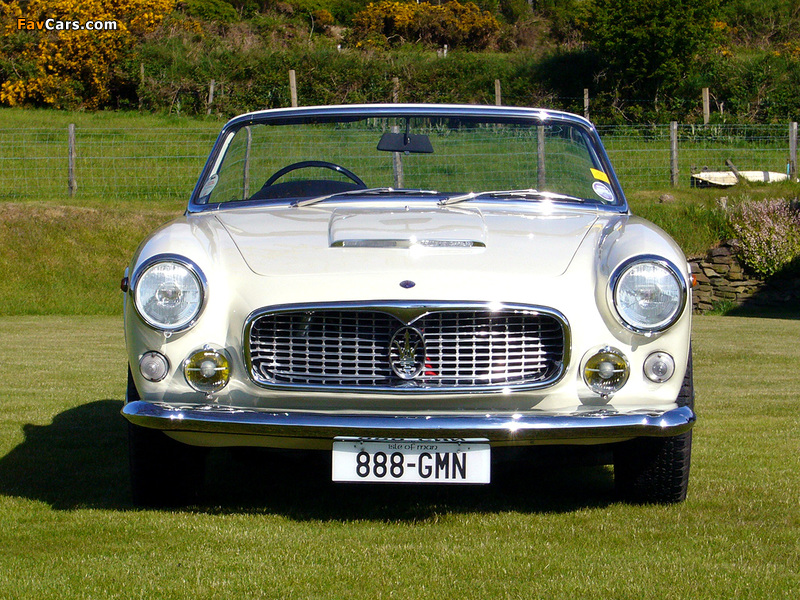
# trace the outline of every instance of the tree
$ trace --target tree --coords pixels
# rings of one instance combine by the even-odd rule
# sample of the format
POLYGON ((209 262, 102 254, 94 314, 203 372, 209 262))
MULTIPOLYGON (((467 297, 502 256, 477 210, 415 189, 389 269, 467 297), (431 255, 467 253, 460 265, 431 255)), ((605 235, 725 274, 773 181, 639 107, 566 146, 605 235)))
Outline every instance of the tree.
POLYGON ((599 59, 602 71, 597 74, 599 85, 609 91, 622 92, 629 96, 657 101, 659 94, 672 91, 693 74, 695 59, 711 47, 716 36, 715 21, 719 8, 719 0, 591 0, 586 36, 599 59))

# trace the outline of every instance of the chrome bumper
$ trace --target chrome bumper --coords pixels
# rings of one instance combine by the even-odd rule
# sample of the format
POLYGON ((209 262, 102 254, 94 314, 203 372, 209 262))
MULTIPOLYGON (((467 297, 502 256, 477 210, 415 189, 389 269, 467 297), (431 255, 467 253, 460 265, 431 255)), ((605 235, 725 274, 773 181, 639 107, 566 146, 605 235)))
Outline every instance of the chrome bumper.
POLYGON ((331 440, 336 437, 443 438, 484 438, 501 445, 584 440, 611 440, 645 436, 654 437, 674 436, 690 430, 696 419, 692 410, 685 406, 665 411, 622 413, 607 410, 566 414, 542 413, 515 415, 414 415, 404 416, 295 412, 271 412, 206 405, 175 406, 161 403, 135 401, 125 405, 121 413, 133 424, 166 431, 223 434, 314 440, 331 440))

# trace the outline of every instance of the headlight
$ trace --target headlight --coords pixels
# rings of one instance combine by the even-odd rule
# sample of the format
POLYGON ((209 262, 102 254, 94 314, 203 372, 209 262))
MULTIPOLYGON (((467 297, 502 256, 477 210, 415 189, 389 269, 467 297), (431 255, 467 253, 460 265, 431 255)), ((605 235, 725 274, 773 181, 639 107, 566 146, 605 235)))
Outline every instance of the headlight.
POLYGON ((661 331, 672 325, 680 315, 686 302, 686 286, 677 269, 670 263, 662 259, 647 257, 641 257, 622 265, 612 277, 613 304, 624 325, 637 332, 648 333, 661 331))
POLYGON ((143 269, 135 279, 134 288, 134 304, 141 317, 151 326, 157 329, 168 331, 179 331, 190 326, 201 310, 204 297, 204 288, 199 269, 187 261, 175 258, 163 257, 152 261, 143 269))

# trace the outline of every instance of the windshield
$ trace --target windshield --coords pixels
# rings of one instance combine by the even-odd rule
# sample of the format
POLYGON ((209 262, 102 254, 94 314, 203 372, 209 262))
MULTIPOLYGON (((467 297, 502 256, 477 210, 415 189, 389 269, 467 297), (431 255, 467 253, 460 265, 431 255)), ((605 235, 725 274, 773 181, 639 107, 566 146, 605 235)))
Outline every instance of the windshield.
POLYGON ((289 202, 302 206, 338 197, 359 198, 373 199, 383 194, 437 195, 444 199, 506 201, 553 199, 567 201, 571 199, 598 204, 619 205, 619 199, 591 135, 581 125, 567 121, 549 120, 543 124, 533 120, 466 117, 372 117, 356 118, 351 115, 337 121, 328 116, 316 122, 288 119, 258 122, 231 129, 220 141, 220 150, 209 167, 195 202, 200 205, 251 202, 289 202))

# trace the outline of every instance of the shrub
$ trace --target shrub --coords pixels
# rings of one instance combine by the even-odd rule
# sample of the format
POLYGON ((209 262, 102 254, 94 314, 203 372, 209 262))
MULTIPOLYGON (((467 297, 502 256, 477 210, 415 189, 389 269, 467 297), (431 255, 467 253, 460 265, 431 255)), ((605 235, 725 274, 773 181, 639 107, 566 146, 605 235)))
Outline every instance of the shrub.
POLYGON ((472 1, 465 4, 453 0, 440 5, 383 0, 377 3, 372 3, 353 17, 352 38, 357 45, 398 46, 407 42, 420 42, 427 45, 440 47, 446 44, 452 48, 465 47, 474 50, 484 49, 495 44, 500 32, 500 24, 492 14, 481 10, 472 1))
POLYGON ((198 17, 205 20, 210 21, 229 23, 238 19, 238 14, 232 5, 224 0, 186 0, 186 11, 188 15, 198 17))
POLYGON ((321 28, 326 29, 334 24, 334 18, 330 11, 323 9, 319 9, 312 12, 312 17, 315 24, 321 28))
POLYGON ((800 205, 795 201, 790 202, 783 199, 767 199, 759 201, 742 203, 729 213, 729 222, 739 241, 741 260, 759 275, 769 277, 790 266, 800 255, 800 205))
POLYGON ((6 35, 23 35, 16 31, 16 18, 24 17, 30 22, 43 22, 50 17, 69 22, 115 21, 118 29, 111 31, 66 29, 49 31, 36 29, 26 32, 26 44, 20 48, 11 48, 11 56, 3 56, 3 62, 23 64, 25 69, 12 69, 0 87, 0 101, 8 105, 35 104, 57 107, 78 107, 99 108, 110 100, 112 83, 116 75, 115 70, 121 59, 130 49, 136 36, 152 31, 174 7, 174 0, 124 0, 111 4, 98 0, 31 0, 23 14, 18 3, 0 4, 0 15, 15 17, 6 27, 6 35))
POLYGON ((716 40, 712 21, 717 11, 718 0, 592 0, 586 33, 589 43, 605 61, 606 71, 599 80, 608 90, 616 90, 654 100, 673 91, 676 84, 695 71, 697 64, 696 57, 706 53, 716 40))

